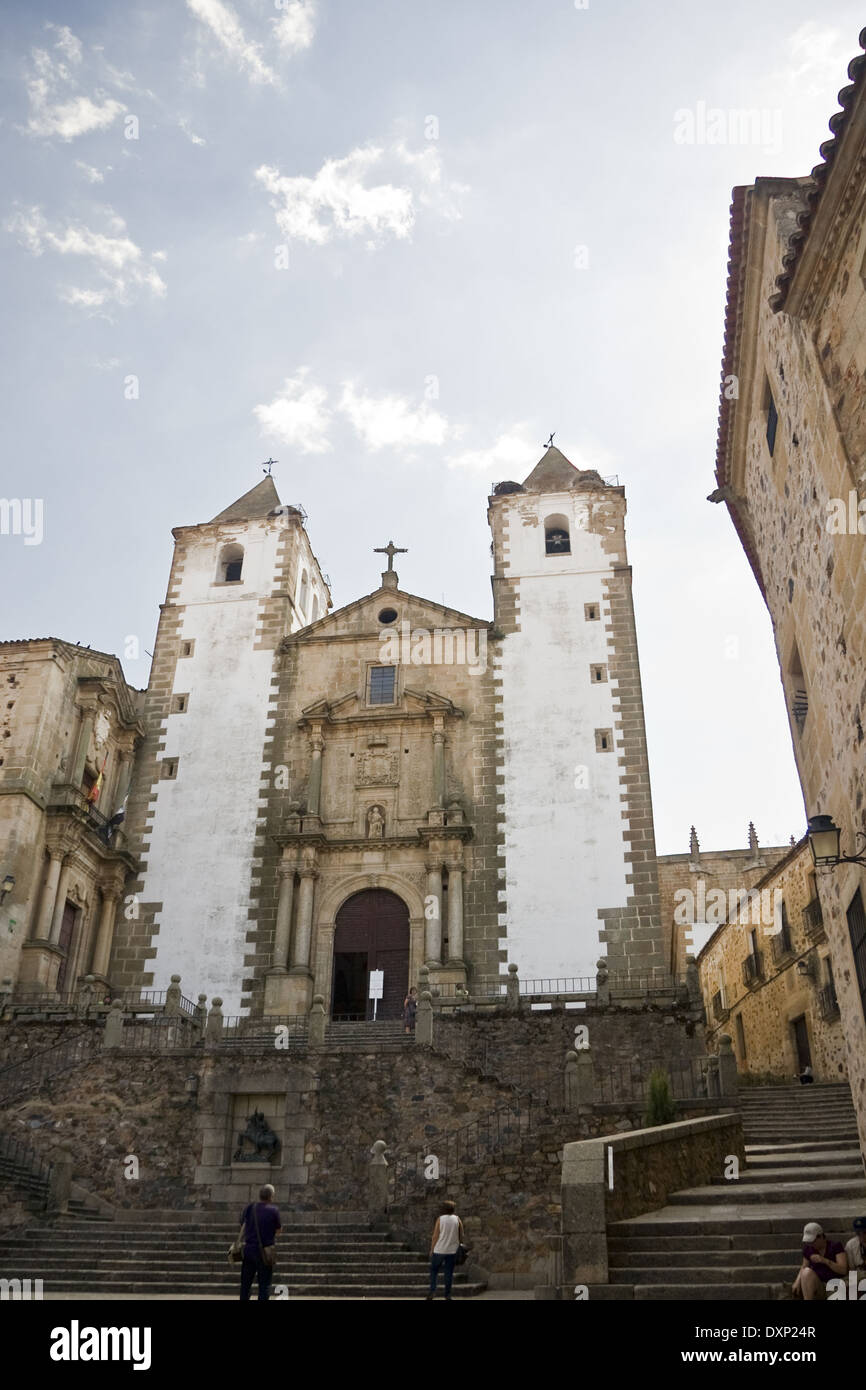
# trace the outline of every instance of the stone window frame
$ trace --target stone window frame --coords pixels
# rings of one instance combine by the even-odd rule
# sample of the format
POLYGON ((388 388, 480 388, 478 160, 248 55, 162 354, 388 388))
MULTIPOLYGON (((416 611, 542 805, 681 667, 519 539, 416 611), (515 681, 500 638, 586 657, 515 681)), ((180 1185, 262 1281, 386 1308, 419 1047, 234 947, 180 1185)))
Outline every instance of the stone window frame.
POLYGON ((592 603, 584 603, 585 621, 600 621, 601 615, 601 605, 599 601, 592 603))
POLYGON ((614 743, 613 730, 609 728, 595 730, 595 740, 596 752, 602 753, 606 753, 614 751, 614 743))
POLYGON ((554 513, 545 518, 543 522, 544 535, 545 557, 551 556, 555 557, 565 555, 571 555, 571 529, 568 517, 560 513, 554 513), (559 550, 548 550, 548 541, 550 533, 557 530, 565 532, 567 539, 567 545, 565 549, 559 550))
POLYGON ((608 666, 604 663, 590 663, 590 680, 592 685, 602 684, 608 682, 608 666))
POLYGON ((378 661, 371 661, 366 663, 365 676, 365 707, 374 709, 383 708, 387 709, 396 707, 400 700, 400 667, 398 663, 389 663, 378 661), (373 669, 392 669, 394 673, 394 683, 393 694, 394 698, 390 701, 378 701, 374 703, 371 699, 371 692, 372 680, 371 673, 373 669))
POLYGON ((243 571, 245 556, 244 546, 237 541, 223 543, 218 553, 217 564, 217 577, 210 587, 219 587, 240 585, 244 584, 243 571), (239 577, 232 579, 226 578, 228 566, 239 562, 241 566, 241 573, 239 577))
POLYGON ((174 756, 172 757, 164 758, 160 760, 160 780, 176 780, 178 775, 179 757, 174 756))
POLYGON ((188 712, 190 695, 189 692, 171 694, 170 714, 184 714, 188 712))
POLYGON ((180 659, 190 658, 194 655, 195 643, 195 639, 181 639, 178 655, 180 659))

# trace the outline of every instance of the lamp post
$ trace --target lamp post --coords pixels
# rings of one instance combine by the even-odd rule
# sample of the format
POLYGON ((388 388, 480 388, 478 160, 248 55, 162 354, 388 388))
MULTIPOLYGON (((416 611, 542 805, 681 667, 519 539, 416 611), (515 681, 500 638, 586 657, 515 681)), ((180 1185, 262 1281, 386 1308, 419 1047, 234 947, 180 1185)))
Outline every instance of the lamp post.
POLYGON ((816 815, 808 819, 808 834, 811 853, 816 868, 832 868, 841 863, 854 863, 866 866, 866 854, 848 856, 840 854, 841 831, 830 815, 816 815))

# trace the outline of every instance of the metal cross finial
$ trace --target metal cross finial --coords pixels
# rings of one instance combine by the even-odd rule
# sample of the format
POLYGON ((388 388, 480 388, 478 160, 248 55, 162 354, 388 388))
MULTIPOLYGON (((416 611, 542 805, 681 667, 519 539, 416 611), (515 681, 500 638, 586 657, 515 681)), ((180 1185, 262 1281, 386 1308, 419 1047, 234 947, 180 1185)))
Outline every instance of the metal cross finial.
POLYGON ((551 447, 553 445, 554 433, 552 432, 547 442, 544 447, 547 448, 551 447))
POLYGON ((393 572, 393 558, 396 553, 408 553, 406 548, 400 548, 395 546, 391 540, 386 547, 378 548, 374 548, 374 553, 384 553, 388 555, 389 559, 387 570, 393 572))
POLYGON ((269 476, 271 476, 272 467, 278 463, 278 461, 271 458, 269 458, 262 466, 265 473, 269 476))

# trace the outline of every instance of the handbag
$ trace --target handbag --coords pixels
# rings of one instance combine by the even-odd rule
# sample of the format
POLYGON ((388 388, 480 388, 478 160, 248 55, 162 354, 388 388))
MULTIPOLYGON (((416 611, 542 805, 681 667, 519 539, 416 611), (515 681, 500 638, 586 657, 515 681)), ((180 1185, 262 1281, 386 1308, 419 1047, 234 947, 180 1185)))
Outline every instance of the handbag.
POLYGON ((461 1243, 458 1246, 455 1256, 455 1266, 461 1266, 466 1262, 469 1252, 469 1248, 465 1245, 461 1243))
POLYGON ((265 1248, 262 1244, 259 1228, 257 1209, 257 1204, 253 1204, 253 1216, 259 1248, 263 1263, 269 1268, 273 1268, 275 1264, 276 1254, 276 1245, 270 1245, 265 1248))
POLYGON ((238 1235, 231 1244, 228 1251, 228 1260, 230 1264, 240 1262, 243 1260, 244 1233, 245 1229, 244 1225, 242 1224, 238 1235))

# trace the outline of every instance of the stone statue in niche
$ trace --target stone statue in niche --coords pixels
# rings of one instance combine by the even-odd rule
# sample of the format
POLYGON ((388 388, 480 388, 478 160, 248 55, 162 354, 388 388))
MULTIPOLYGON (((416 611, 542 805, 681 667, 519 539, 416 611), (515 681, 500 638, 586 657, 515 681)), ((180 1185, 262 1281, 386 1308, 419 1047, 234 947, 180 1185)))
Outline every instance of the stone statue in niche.
POLYGON ((383 811, 379 806, 375 805, 370 807, 367 813, 367 839, 382 839, 384 834, 385 821, 383 811))
POLYGON ((249 1117, 245 1131, 238 1135, 238 1147, 233 1156, 233 1162, 272 1162, 280 1144, 279 1136, 268 1126, 263 1112, 257 1110, 249 1117), (244 1151, 245 1141, 252 1145, 252 1151, 244 1151))

